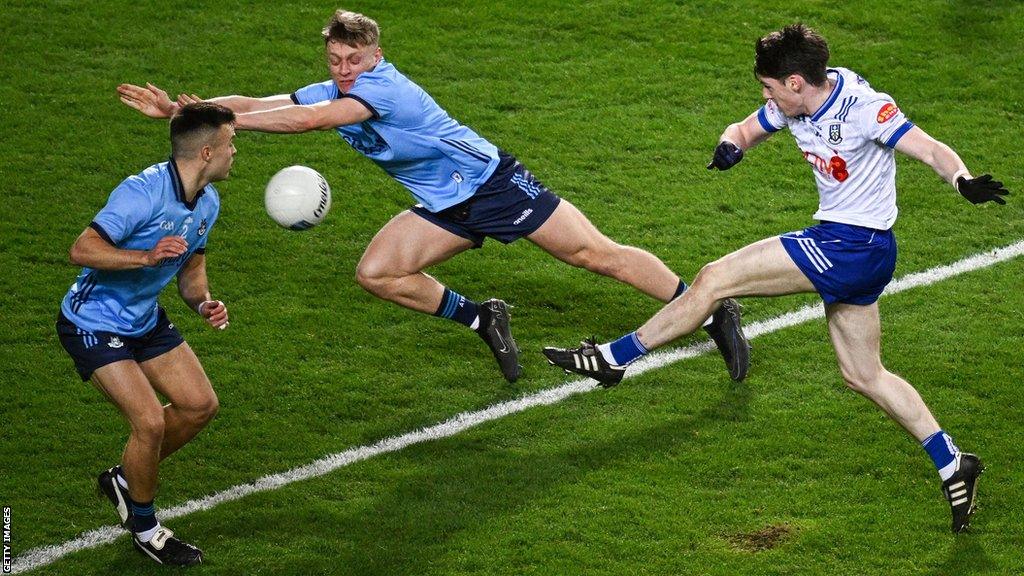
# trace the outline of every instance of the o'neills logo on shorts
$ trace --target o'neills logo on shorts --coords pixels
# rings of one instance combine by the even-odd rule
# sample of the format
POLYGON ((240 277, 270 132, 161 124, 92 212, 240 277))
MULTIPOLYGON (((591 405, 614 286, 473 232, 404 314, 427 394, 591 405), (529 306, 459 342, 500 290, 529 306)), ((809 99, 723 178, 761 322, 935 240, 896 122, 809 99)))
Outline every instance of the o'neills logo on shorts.
POLYGON ((519 225, 531 215, 534 209, 525 209, 517 219, 513 221, 513 225, 519 225))
POLYGON ((877 123, 885 123, 893 117, 899 112, 899 108, 893 103, 886 103, 879 111, 877 115, 877 123))

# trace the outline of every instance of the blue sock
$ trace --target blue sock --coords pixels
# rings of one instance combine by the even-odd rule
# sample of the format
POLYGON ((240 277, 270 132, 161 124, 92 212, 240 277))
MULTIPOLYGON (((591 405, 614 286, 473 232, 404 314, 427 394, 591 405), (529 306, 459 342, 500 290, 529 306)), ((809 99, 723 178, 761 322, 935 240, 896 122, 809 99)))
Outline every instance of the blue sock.
POLYGON ((950 436, 941 430, 923 440, 922 445, 932 460, 944 482, 956 472, 957 456, 960 451, 954 444, 950 436))
POLYGON ((455 292, 445 287, 439 307, 434 315, 456 321, 469 327, 475 329, 478 327, 478 305, 474 302, 455 292))
POLYGON ((143 533, 156 527, 158 524, 155 514, 155 509, 152 500, 148 502, 142 503, 129 499, 129 503, 131 507, 134 518, 133 531, 137 533, 143 533))
POLYGON ((634 331, 612 342, 598 347, 607 361, 614 365, 622 366, 630 363, 648 353, 648 351, 639 340, 634 331))
POLYGON ((680 279, 679 283, 673 296, 672 295, 672 300, 676 299, 681 295, 687 290, 688 286, 684 281, 680 279))

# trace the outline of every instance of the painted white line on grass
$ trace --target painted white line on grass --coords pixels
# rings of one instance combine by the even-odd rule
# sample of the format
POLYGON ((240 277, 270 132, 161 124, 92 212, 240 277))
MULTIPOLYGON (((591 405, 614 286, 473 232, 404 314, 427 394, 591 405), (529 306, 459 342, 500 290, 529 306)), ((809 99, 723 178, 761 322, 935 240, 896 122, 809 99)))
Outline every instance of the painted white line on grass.
MULTIPOLYGON (((514 400, 501 403, 479 411, 461 413, 446 421, 420 430, 382 440, 372 445, 357 447, 324 457, 309 464, 282 473, 265 476, 251 483, 237 486, 160 512, 161 520, 169 520, 215 507, 219 504, 236 500, 254 493, 271 490, 295 482, 323 476, 339 468, 379 455, 397 451, 411 445, 452 436, 472 427, 538 406, 555 404, 570 396, 594 390, 598 386, 590 379, 576 379, 565 384, 514 400)), ((933 284, 951 277, 990 266, 1024 254, 1024 240, 1014 244, 970 257, 951 264, 908 275, 890 283, 884 294, 891 295, 913 288, 933 284)), ((32 549, 14 559, 12 574, 19 574, 47 565, 68 554, 112 542, 125 532, 117 526, 106 526, 86 533, 64 543, 32 549)), ((629 378, 657 368, 700 355, 713 349, 711 342, 702 342, 682 348, 654 353, 630 366, 624 378, 629 378)), ((767 320, 751 323, 744 331, 751 339, 811 320, 824 317, 823 305, 807 305, 794 311, 767 320)))

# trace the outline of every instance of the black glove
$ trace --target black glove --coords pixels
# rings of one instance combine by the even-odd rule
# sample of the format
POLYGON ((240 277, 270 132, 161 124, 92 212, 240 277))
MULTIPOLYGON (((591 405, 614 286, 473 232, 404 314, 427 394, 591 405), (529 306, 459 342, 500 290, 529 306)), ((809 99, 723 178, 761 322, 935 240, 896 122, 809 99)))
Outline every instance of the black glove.
POLYGON ((1001 197, 1010 194, 1004 187, 1002 182, 992 180, 992 176, 988 174, 983 175, 969 180, 962 176, 957 179, 956 186, 960 194, 973 204, 978 204, 993 200, 999 204, 1006 204, 1006 200, 1001 197))
POLYGON ((717 144, 712 161, 707 165, 707 169, 711 170, 715 168, 719 170, 727 170, 742 160, 743 156, 743 151, 731 142, 724 141, 717 144))

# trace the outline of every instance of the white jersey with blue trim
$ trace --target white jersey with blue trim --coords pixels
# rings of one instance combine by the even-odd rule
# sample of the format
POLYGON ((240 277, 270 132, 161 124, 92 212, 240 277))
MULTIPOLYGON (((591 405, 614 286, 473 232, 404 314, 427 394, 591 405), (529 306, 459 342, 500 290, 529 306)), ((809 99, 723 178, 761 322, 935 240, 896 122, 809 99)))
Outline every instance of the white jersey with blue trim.
POLYGON ((816 220, 837 222, 883 230, 891 229, 897 217, 894 146, 913 126, 889 95, 874 91, 863 77, 845 68, 829 68, 827 74, 836 83, 828 98, 814 114, 787 118, 770 99, 758 112, 758 121, 767 132, 775 132, 788 126, 804 156, 813 168, 819 192, 819 209, 813 216, 816 220))
POLYGON ((418 201, 431 212, 437 212, 466 200, 492 175, 498 164, 498 149, 471 129, 455 121, 421 88, 395 69, 393 65, 382 59, 373 70, 361 73, 348 93, 342 94, 335 83, 330 80, 301 88, 292 94, 292 100, 301 106, 346 97, 355 98, 370 110, 372 117, 362 123, 337 127, 337 132, 356 150, 372 160, 411 192, 418 201))
POLYGON ((82 329, 92 332, 103 331, 131 337, 141 336, 153 328, 157 321, 157 296, 193 254, 204 253, 209 234, 219 214, 220 199, 212 183, 199 191, 192 202, 186 202, 176 164, 171 160, 150 167, 138 174, 127 178, 112 191, 106 204, 90 225, 100 236, 119 249, 134 250, 150 250, 165 236, 183 236, 188 244, 187 252, 175 258, 167 259, 155 266, 128 270, 99 270, 85 267, 62 301, 61 309, 65 317, 82 329))

